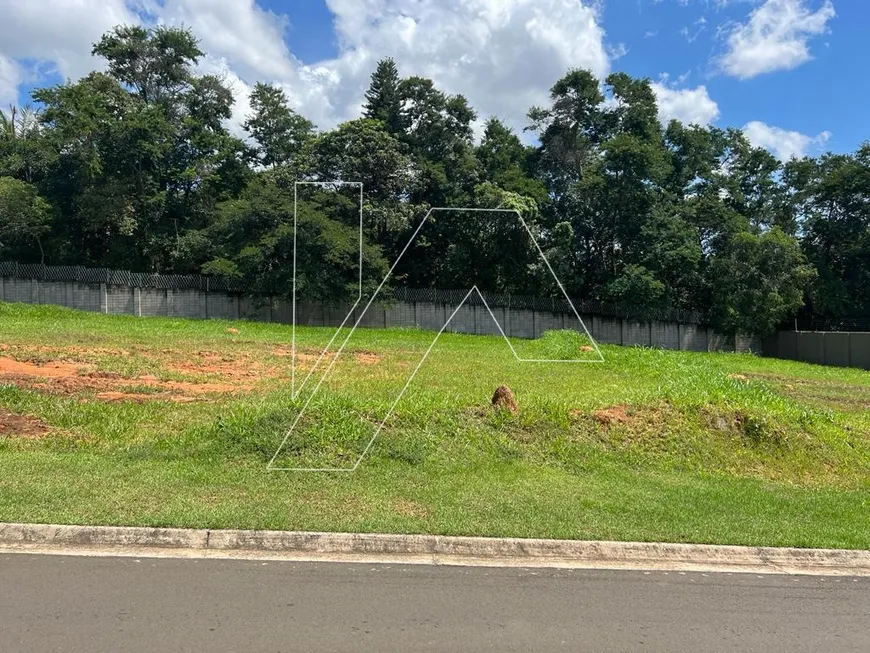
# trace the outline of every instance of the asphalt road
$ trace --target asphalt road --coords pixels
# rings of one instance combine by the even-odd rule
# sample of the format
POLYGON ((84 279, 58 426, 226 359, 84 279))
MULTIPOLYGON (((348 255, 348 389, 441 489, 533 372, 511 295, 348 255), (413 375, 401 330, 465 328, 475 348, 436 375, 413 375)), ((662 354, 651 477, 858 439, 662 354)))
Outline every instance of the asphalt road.
POLYGON ((0 649, 3 653, 159 651, 622 651, 681 652, 870 651, 870 578, 799 577, 722 574, 478 568, 239 561, 71 557, 0 554, 0 649))

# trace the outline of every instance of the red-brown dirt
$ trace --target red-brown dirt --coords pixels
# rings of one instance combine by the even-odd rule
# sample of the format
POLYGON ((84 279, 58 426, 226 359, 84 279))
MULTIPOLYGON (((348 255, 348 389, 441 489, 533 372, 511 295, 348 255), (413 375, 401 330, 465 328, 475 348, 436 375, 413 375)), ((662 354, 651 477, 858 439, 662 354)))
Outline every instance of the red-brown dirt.
POLYGON ((632 421, 632 416, 628 413, 629 408, 623 404, 602 409, 599 409, 593 412, 593 417, 605 428, 613 425, 624 424, 632 421))
POLYGON ((0 438, 40 439, 51 431, 51 427, 41 420, 32 416, 17 414, 4 409, 0 408, 0 438))
POLYGON ((366 365, 373 365, 377 364, 381 362, 380 356, 373 352, 366 351, 356 352, 356 360, 360 363, 366 365))
MULTIPOLYGON (((195 383, 183 381, 162 381, 152 375, 144 375, 124 380, 118 373, 95 370, 93 365, 54 361, 41 365, 19 361, 5 357, 0 357, 0 378, 21 387, 58 394, 71 395, 95 392, 97 399, 109 401, 129 400, 133 401, 166 400, 181 402, 193 400, 192 397, 214 394, 225 394, 249 391, 253 383, 219 383, 215 382, 195 383), (128 392, 117 389, 120 383, 156 389, 154 393, 128 392)), ((203 371, 200 367, 195 371, 203 371)))
POLYGON ((4 357, 0 357, 0 376, 34 376, 42 378, 62 378, 79 375, 79 371, 87 367, 86 365, 63 362, 53 362, 43 365, 39 365, 18 361, 11 358, 4 357))

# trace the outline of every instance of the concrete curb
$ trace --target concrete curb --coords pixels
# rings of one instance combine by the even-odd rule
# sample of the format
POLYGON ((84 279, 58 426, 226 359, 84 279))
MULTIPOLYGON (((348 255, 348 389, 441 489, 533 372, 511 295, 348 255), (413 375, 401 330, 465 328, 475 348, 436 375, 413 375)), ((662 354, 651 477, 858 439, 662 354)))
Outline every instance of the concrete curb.
POLYGON ((870 576, 870 551, 729 546, 711 545, 411 535, 148 528, 0 523, 0 552, 32 552, 71 555, 119 555, 149 557, 193 557, 467 565, 488 566, 586 568, 744 572, 870 576))

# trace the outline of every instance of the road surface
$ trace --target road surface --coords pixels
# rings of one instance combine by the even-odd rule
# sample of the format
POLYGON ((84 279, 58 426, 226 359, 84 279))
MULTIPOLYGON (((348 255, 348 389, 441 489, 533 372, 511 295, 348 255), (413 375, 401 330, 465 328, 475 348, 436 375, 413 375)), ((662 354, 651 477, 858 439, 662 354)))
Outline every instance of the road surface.
POLYGON ((0 648, 4 653, 158 651, 476 651, 645 651, 675 653, 681 651, 812 652, 870 651, 870 578, 849 578, 739 574, 518 569, 209 560, 111 558, 0 554, 0 648))

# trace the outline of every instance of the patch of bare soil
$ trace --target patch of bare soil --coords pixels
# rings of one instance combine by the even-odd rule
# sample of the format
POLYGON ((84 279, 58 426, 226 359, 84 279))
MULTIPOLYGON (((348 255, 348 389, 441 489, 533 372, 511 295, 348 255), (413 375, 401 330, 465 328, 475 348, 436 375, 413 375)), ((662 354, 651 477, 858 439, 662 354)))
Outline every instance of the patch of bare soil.
POLYGON ((84 369, 88 366, 77 364, 57 361, 48 363, 44 365, 39 365, 26 362, 22 362, 8 357, 0 357, 0 376, 35 376, 43 378, 64 378, 78 375, 80 370, 84 369))
POLYGON ((0 408, 0 438, 41 439, 52 430, 50 426, 41 420, 32 416, 17 414, 4 409, 0 408))
POLYGON ((8 352, 7 356, 13 357, 18 361, 25 361, 37 363, 48 361, 77 362, 85 363, 91 361, 96 357, 105 357, 109 356, 120 357, 130 356, 130 351, 119 348, 95 347, 86 347, 74 345, 11 345, 13 346, 0 347, 0 351, 8 352))
MULTIPOLYGON (((322 351, 308 350, 303 351, 298 349, 296 351, 296 364, 304 367, 308 365, 314 365, 321 357, 322 351)), ((292 349, 278 346, 272 352, 274 356, 287 358, 292 357, 292 349)), ((335 352, 328 352, 322 359, 327 362, 335 352)))
POLYGON ((375 365, 381 363, 381 357, 377 354, 373 352, 367 351, 360 351, 355 354, 357 362, 366 365, 375 365))
POLYGON ((188 361, 166 365, 167 369, 189 375, 212 375, 227 379, 239 380, 254 382, 266 376, 274 376, 274 372, 265 370, 260 362, 251 360, 233 360, 227 361, 223 359, 210 357, 194 361, 188 361))
POLYGON ((596 410, 593 413, 594 419, 605 428, 615 425, 627 424, 635 420, 635 414, 631 412, 629 407, 625 405, 618 405, 610 407, 596 410))
POLYGON ((621 404, 598 409, 592 412, 591 416, 581 415, 583 419, 589 419, 600 428, 603 433, 611 433, 615 440, 624 444, 642 444, 649 445, 668 437, 668 433, 682 422, 684 416, 670 404, 664 403, 658 405, 646 406, 632 406, 621 404))
POLYGON ((0 378, 20 387, 65 395, 77 395, 83 393, 95 393, 97 399, 109 401, 143 401, 166 400, 178 402, 191 401, 204 395, 230 394, 252 390, 252 383, 219 383, 215 382, 197 383, 182 381, 162 381, 150 374, 123 380, 128 384, 155 389, 153 393, 125 392, 118 388, 120 376, 114 373, 96 370, 90 365, 54 361, 41 365, 19 361, 0 356, 0 378))

